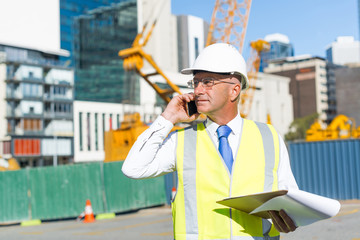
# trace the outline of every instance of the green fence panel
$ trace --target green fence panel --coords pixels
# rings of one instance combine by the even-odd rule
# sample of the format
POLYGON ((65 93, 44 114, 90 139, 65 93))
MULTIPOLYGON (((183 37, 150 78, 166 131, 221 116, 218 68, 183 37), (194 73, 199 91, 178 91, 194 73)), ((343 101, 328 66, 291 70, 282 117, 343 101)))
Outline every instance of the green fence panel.
POLYGON ((101 192, 102 186, 101 179, 101 167, 100 163, 93 163, 89 164, 70 165, 54 167, 36 168, 30 169, 30 174, 31 210, 31 219, 51 219, 71 217, 77 217, 85 208, 86 199, 90 199, 94 213, 104 212, 103 201, 101 192))
POLYGON ((86 200, 90 198, 94 214, 109 212, 123 212, 136 209, 164 204, 166 204, 165 183, 164 177, 142 180, 132 180, 123 175, 121 169, 123 162, 114 162, 112 163, 95 163, 71 165, 65 165, 54 167, 30 168, 17 171, 0 172, 0 222, 12 222, 33 219, 39 219, 43 220, 76 217, 84 211, 86 200))
POLYGON ((159 205, 166 203, 165 186, 164 177, 160 177, 151 179, 137 180, 129 179, 122 173, 121 169, 123 162, 104 163, 104 181, 107 210, 109 212, 120 212, 147 207, 159 205))
POLYGON ((29 215, 29 203, 27 193, 27 177, 26 170, 20 170, 16 171, 12 171, 0 172, 0 222, 8 222, 19 221, 28 219, 29 215))

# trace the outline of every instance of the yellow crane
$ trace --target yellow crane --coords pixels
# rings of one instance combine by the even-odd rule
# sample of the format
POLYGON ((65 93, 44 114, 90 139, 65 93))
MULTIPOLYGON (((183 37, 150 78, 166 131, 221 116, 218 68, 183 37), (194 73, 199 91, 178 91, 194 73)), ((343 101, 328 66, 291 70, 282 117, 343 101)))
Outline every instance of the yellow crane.
MULTIPOLYGON (((250 42, 251 49, 251 53, 249 58, 247 62, 247 73, 249 81, 249 88, 245 91, 243 91, 240 100, 239 109, 242 117, 247 117, 251 109, 255 91, 257 90, 256 83, 260 66, 261 57, 261 52, 270 50, 270 44, 264 40, 260 39, 259 40, 250 42)), ((271 123, 270 116, 268 113, 267 118, 269 123, 271 123)))
POLYGON ((219 42, 224 42, 229 43, 239 48, 240 53, 242 52, 247 26, 251 5, 252 0, 245 0, 241 1, 235 0, 216 0, 213 12, 206 43, 207 46, 214 43, 219 42))
POLYGON ((130 70, 134 70, 153 88, 166 103, 170 102, 172 94, 176 92, 181 95, 181 92, 177 85, 174 84, 164 73, 161 69, 156 63, 153 59, 152 56, 146 53, 143 48, 147 43, 149 39, 156 24, 156 19, 152 24, 151 28, 146 35, 145 32, 147 25, 146 23, 143 28, 141 33, 137 34, 131 48, 120 50, 118 54, 124 60, 123 65, 124 69, 128 71, 130 70), (150 77, 160 75, 164 78, 166 82, 170 87, 169 89, 163 89, 158 85, 150 80, 150 77), (152 73, 144 73, 142 70, 145 61, 151 65, 152 69, 152 73))

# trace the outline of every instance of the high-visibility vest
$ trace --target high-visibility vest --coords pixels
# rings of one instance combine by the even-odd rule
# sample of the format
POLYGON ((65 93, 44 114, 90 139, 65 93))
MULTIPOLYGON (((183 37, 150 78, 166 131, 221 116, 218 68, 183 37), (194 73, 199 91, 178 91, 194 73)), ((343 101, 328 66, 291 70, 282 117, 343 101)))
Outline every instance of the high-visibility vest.
POLYGON ((212 239, 242 239, 279 239, 279 233, 268 220, 226 207, 215 202, 225 198, 262 192, 278 190, 278 180, 277 171, 279 163, 279 140, 278 135, 274 128, 270 125, 259 123, 244 119, 241 137, 237 155, 234 160, 231 176, 217 148, 211 139, 203 123, 196 126, 177 131, 177 162, 178 184, 176 196, 172 204, 174 235, 175 240, 212 239))

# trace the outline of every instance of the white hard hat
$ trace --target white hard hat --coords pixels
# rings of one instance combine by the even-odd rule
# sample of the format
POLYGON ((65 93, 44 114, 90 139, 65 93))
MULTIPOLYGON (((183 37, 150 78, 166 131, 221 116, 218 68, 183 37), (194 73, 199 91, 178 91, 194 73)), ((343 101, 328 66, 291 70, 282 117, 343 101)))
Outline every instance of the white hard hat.
POLYGON ((204 71, 216 73, 230 73, 236 75, 241 76, 242 90, 246 90, 249 86, 249 82, 247 77, 246 64, 245 60, 237 49, 233 46, 229 44, 225 43, 216 43, 205 47, 196 59, 195 62, 191 68, 186 68, 180 71, 183 74, 193 74, 194 71, 204 71))

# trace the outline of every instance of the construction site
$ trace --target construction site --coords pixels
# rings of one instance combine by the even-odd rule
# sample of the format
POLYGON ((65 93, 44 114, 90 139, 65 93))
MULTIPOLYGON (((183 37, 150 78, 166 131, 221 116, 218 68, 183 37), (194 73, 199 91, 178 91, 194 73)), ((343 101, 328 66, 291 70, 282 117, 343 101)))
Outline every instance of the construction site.
MULTIPOLYGON (((360 41, 358 49, 359 59, 345 63, 335 62, 335 54, 331 55, 333 62, 323 57, 306 55, 296 56, 287 36, 276 32, 257 39, 246 39, 251 14, 255 14, 251 0, 214 0, 212 8, 205 10, 212 13, 210 21, 191 15, 173 15, 171 6, 175 0, 131 0, 115 1, 105 5, 85 7, 75 1, 59 0, 61 24, 65 24, 66 11, 82 8, 87 10, 76 16, 71 14, 71 49, 54 52, 3 44, 0 37, 0 89, 0 122, 3 126, 0 131, 0 238, 15 239, 174 239, 171 218, 171 205, 178 190, 178 175, 176 171, 158 177, 138 180, 128 178, 121 172, 124 161, 139 136, 149 128, 175 96, 193 92, 186 84, 193 76, 180 74, 181 69, 191 67, 204 48, 216 43, 229 43, 245 56, 249 89, 241 92, 238 109, 241 118, 272 125, 286 144, 292 171, 299 189, 339 201, 341 205, 340 212, 335 216, 308 226, 300 227, 293 233, 281 234, 280 239, 360 239, 358 224, 360 205, 360 104, 356 96, 360 88, 360 41), (28 60, 38 54, 41 58, 28 60), (27 95, 24 89, 30 89, 27 95)), ((202 113, 196 121, 175 124, 171 131, 178 131, 206 121, 206 116, 202 113)), ((335 50, 336 42, 328 46, 327 53, 335 50)), ((338 43, 352 40, 339 37, 338 43)))

